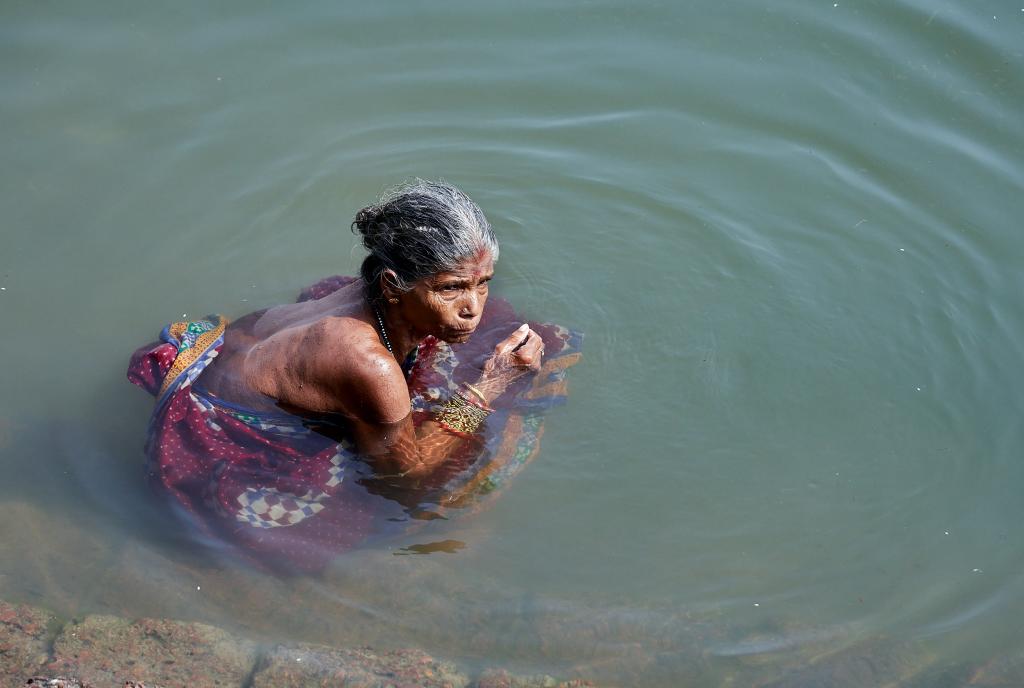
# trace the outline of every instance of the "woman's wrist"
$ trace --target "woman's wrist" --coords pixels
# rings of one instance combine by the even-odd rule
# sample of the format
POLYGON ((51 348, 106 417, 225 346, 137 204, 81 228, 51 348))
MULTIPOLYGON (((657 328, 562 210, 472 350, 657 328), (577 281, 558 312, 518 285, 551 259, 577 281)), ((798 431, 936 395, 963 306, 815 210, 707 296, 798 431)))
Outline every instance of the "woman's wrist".
POLYGON ((465 438, 474 437, 480 432, 482 427, 493 410, 487 403, 482 393, 471 384, 463 383, 448 399, 440 408, 436 414, 435 419, 441 427, 451 433, 465 438))
POLYGON ((472 386, 472 391, 476 394, 482 397, 482 401, 487 404, 491 404, 495 400, 503 394, 507 386, 508 382, 503 376, 485 373, 472 386))

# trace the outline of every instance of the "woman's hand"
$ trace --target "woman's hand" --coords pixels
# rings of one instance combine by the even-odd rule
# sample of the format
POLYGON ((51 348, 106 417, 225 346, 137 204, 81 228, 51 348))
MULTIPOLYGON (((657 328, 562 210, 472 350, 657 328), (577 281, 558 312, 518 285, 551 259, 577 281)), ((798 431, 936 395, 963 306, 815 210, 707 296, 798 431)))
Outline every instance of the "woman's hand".
MULTIPOLYGON (((378 367, 369 365, 359 370, 362 383, 351 396, 361 399, 371 399, 371 408, 385 408, 387 412, 375 412, 371 415, 361 408, 349 414, 351 431, 361 454, 367 457, 377 474, 412 480, 428 475, 451 455, 456 444, 463 441, 463 436, 449 432, 432 419, 416 427, 410 414, 395 423, 387 419, 395 416, 388 403, 398 395, 408 404, 408 392, 404 375, 389 357, 387 367, 391 374, 390 385, 383 382, 378 367), (395 391, 399 385, 402 389, 400 396, 395 391)), ((501 396, 512 382, 541 368, 543 342, 540 336, 525 324, 495 346, 494 352, 484 363, 482 374, 470 391, 480 393, 488 404, 501 396)))
POLYGON ((539 370, 544 349, 542 338, 525 323, 521 327, 496 345, 493 355, 485 362, 482 375, 476 386, 490 402, 500 396, 513 381, 526 374, 539 370))

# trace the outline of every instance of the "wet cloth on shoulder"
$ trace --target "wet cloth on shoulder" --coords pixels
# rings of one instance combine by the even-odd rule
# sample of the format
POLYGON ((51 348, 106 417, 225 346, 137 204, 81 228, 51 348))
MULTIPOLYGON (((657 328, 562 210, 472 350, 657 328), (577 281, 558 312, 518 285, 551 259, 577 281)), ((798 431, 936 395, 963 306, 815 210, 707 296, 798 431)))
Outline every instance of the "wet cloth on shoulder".
MULTIPOLYGON (((163 329, 159 340, 134 352, 128 370, 128 379, 157 397, 146 443, 147 473, 204 535, 219 543, 239 546, 239 552, 268 565, 310 570, 321 568, 335 555, 360 544, 375 533, 395 530, 394 503, 364 486, 374 483, 340 424, 281 413, 254 412, 205 392, 198 377, 222 349, 227 320, 214 314, 201 320, 174 323, 163 329)), ((495 413, 488 419, 482 443, 466 442, 426 482, 418 509, 446 515, 483 507, 537 455, 546 411, 566 401, 566 371, 579 360, 581 335, 558 325, 530 323, 543 339, 546 353, 541 371, 519 381, 495 405, 495 413)), ((405 362, 415 424, 429 419, 462 382, 473 382, 486 355, 522 322, 506 301, 491 299, 474 337, 468 343, 451 345, 429 336, 405 362)), ((299 301, 322 298, 357 279, 338 276, 325 279, 302 291, 299 301)), ((410 519, 405 528, 424 522, 420 519, 410 519)))

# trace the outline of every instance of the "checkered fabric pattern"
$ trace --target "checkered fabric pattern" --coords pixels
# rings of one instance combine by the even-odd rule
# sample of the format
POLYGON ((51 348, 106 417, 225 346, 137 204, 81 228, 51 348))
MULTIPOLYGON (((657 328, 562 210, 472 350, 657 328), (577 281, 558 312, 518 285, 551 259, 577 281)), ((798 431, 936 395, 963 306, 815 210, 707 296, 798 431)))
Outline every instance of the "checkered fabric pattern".
POLYGON ((274 488, 262 487, 258 488, 248 488, 236 498, 240 506, 235 518, 256 528, 266 528, 285 527, 295 525, 321 511, 325 507, 321 502, 329 496, 323 492, 315 493, 311 491, 301 496, 281 492, 274 488))

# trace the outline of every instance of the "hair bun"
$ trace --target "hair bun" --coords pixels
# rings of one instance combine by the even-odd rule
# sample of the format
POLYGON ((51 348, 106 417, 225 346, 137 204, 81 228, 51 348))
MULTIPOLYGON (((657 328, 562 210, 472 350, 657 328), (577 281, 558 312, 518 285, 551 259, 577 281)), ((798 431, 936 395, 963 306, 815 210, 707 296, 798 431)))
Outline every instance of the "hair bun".
POLYGON ((362 237, 362 242, 365 248, 372 253, 383 237, 388 231, 388 227, 384 221, 384 210, 382 206, 376 205, 370 205, 358 211, 351 225, 353 233, 358 232, 362 237))
POLYGON ((365 234, 369 230, 372 225, 377 223, 380 216, 380 207, 372 205, 361 209, 356 214, 352 225, 353 231, 358 230, 361 234, 365 234))

